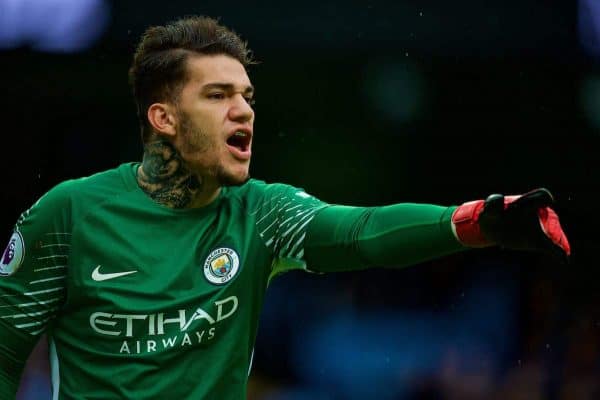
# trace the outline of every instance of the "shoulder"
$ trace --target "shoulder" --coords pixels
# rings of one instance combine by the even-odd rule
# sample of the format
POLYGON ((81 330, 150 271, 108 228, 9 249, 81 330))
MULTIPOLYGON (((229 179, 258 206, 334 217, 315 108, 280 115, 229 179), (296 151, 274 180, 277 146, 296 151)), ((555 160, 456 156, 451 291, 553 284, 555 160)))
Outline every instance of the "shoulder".
POLYGON ((96 201, 127 190, 123 177, 123 169, 128 166, 131 168, 130 164, 124 164, 116 168, 100 172, 87 176, 74 179, 65 180, 57 184, 40 197, 38 201, 33 205, 32 209, 38 208, 56 211, 58 209, 63 210, 68 209, 72 209, 74 205, 81 202, 96 201))
POLYGON ((241 186, 231 187, 229 189, 231 196, 236 198, 245 203, 263 199, 266 197, 270 198, 283 195, 289 193, 297 192, 302 190, 290 185, 281 183, 269 183, 262 180, 255 179, 251 179, 241 186))
POLYGON ((134 167, 134 163, 127 163, 114 168, 96 173, 91 175, 65 181, 58 185, 56 189, 65 191, 73 195, 88 195, 96 193, 110 194, 127 190, 126 179, 126 175, 132 171, 134 167))
POLYGON ((292 185, 281 183, 269 183, 261 180, 251 179, 243 185, 236 187, 232 187, 228 189, 229 194, 243 205, 249 212, 253 212, 258 209, 266 205, 274 206, 279 204, 313 201, 319 201, 312 196, 308 194, 301 188, 292 185))

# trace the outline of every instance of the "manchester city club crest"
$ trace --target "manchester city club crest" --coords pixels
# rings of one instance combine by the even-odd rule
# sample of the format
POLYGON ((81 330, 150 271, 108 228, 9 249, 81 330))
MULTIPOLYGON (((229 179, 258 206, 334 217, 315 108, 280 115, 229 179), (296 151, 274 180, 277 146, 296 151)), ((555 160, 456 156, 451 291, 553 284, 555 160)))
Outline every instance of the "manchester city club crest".
POLYGON ((204 264, 204 274, 207 280, 212 283, 217 285, 221 285, 226 283, 234 277, 238 271, 239 267, 239 258, 236 252, 229 248, 217 248, 210 253, 204 264))
POLYGON ((18 231, 13 233, 6 248, 3 253, 0 259, 0 276, 8 276, 13 274, 21 265, 23 261, 25 252, 25 248, 23 239, 20 233, 18 231))

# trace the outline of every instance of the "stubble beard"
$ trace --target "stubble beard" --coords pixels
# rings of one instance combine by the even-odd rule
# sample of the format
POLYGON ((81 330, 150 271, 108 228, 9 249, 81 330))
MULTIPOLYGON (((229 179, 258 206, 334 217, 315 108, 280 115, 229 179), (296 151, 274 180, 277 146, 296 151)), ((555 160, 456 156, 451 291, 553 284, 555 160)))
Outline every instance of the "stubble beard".
MULTIPOLYGON (((180 127, 179 132, 182 136, 184 141, 184 150, 186 154, 196 155, 203 154, 216 153, 218 146, 211 137, 203 132, 201 128, 195 125, 191 119, 184 111, 179 110, 180 127)), ((228 172, 218 157, 216 163, 199 172, 201 176, 207 176, 213 179, 220 186, 241 186, 251 178, 248 172, 245 177, 241 179, 228 172)), ((196 169, 193 165, 188 166, 193 170, 196 169)))

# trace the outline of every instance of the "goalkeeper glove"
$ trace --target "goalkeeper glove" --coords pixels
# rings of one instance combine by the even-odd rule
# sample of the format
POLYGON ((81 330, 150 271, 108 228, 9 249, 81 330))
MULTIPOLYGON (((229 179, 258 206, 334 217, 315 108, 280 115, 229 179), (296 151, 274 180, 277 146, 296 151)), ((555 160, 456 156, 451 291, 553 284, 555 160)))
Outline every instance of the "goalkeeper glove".
POLYGON ((461 205, 454 211, 452 217, 453 229, 458 240, 467 247, 484 247, 494 245, 509 249, 540 251, 564 258, 570 255, 570 246, 566 236, 562 229, 556 212, 550 207, 554 201, 552 194, 547 189, 539 188, 522 195, 512 196, 505 196, 498 194, 489 195, 487 199, 468 202, 461 205))

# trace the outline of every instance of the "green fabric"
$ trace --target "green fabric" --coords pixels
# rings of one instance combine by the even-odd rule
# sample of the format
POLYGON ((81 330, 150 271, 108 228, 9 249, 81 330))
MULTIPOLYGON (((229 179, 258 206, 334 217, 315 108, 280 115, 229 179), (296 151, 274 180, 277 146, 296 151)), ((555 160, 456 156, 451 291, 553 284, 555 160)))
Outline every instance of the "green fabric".
MULTIPOLYGON (((5 362, 4 358, 0 354, 0 398, 5 399, 14 399, 18 388, 18 381, 16 378, 17 374, 10 369, 11 365, 5 362)), ((19 370, 19 376, 22 372, 19 370)))
POLYGON ((35 344, 35 341, 11 326, 0 319, 0 332, 2 332, 0 343, 0 399, 12 399, 15 397, 19 382, 19 377, 23 370, 26 360, 25 355, 30 353, 35 344))
POLYGON ((455 238, 451 228, 451 216, 455 207, 444 207, 433 205, 404 203, 388 206, 367 208, 363 207, 331 206, 320 211, 313 220, 307 233, 305 248, 308 269, 320 272, 329 272, 362 269, 370 267, 401 267, 415 264, 457 252, 465 249, 455 238))
POLYGON ((208 399, 245 399, 249 368, 266 288, 271 277, 291 269, 306 269, 325 272, 379 266, 407 265, 460 250, 449 227, 452 208, 405 204, 377 208, 333 207, 291 186, 252 180, 239 187, 224 188, 216 201, 200 209, 176 210, 157 205, 137 186, 134 162, 89 177, 65 182, 53 188, 19 218, 0 266, 0 399, 13 398, 24 362, 42 333, 48 332, 53 390, 57 399, 208 399))
MULTIPOLYGON (((307 227, 317 211, 327 205, 298 189, 284 184, 267 184, 254 179, 239 187, 224 188, 217 200, 204 208, 175 210, 158 205, 142 192, 134 178, 138 164, 132 163, 85 178, 64 182, 51 190, 18 219, 11 247, 20 248, 20 234, 25 248, 22 264, 16 269, 18 254, 6 265, 0 264, 0 349, 0 379, 18 381, 23 363, 41 334, 48 332, 53 387, 58 399, 245 399, 249 368, 262 305, 269 277, 289 268, 304 268, 304 240, 307 227)), ((14 385, 0 385, 0 399, 14 398, 14 385)))

